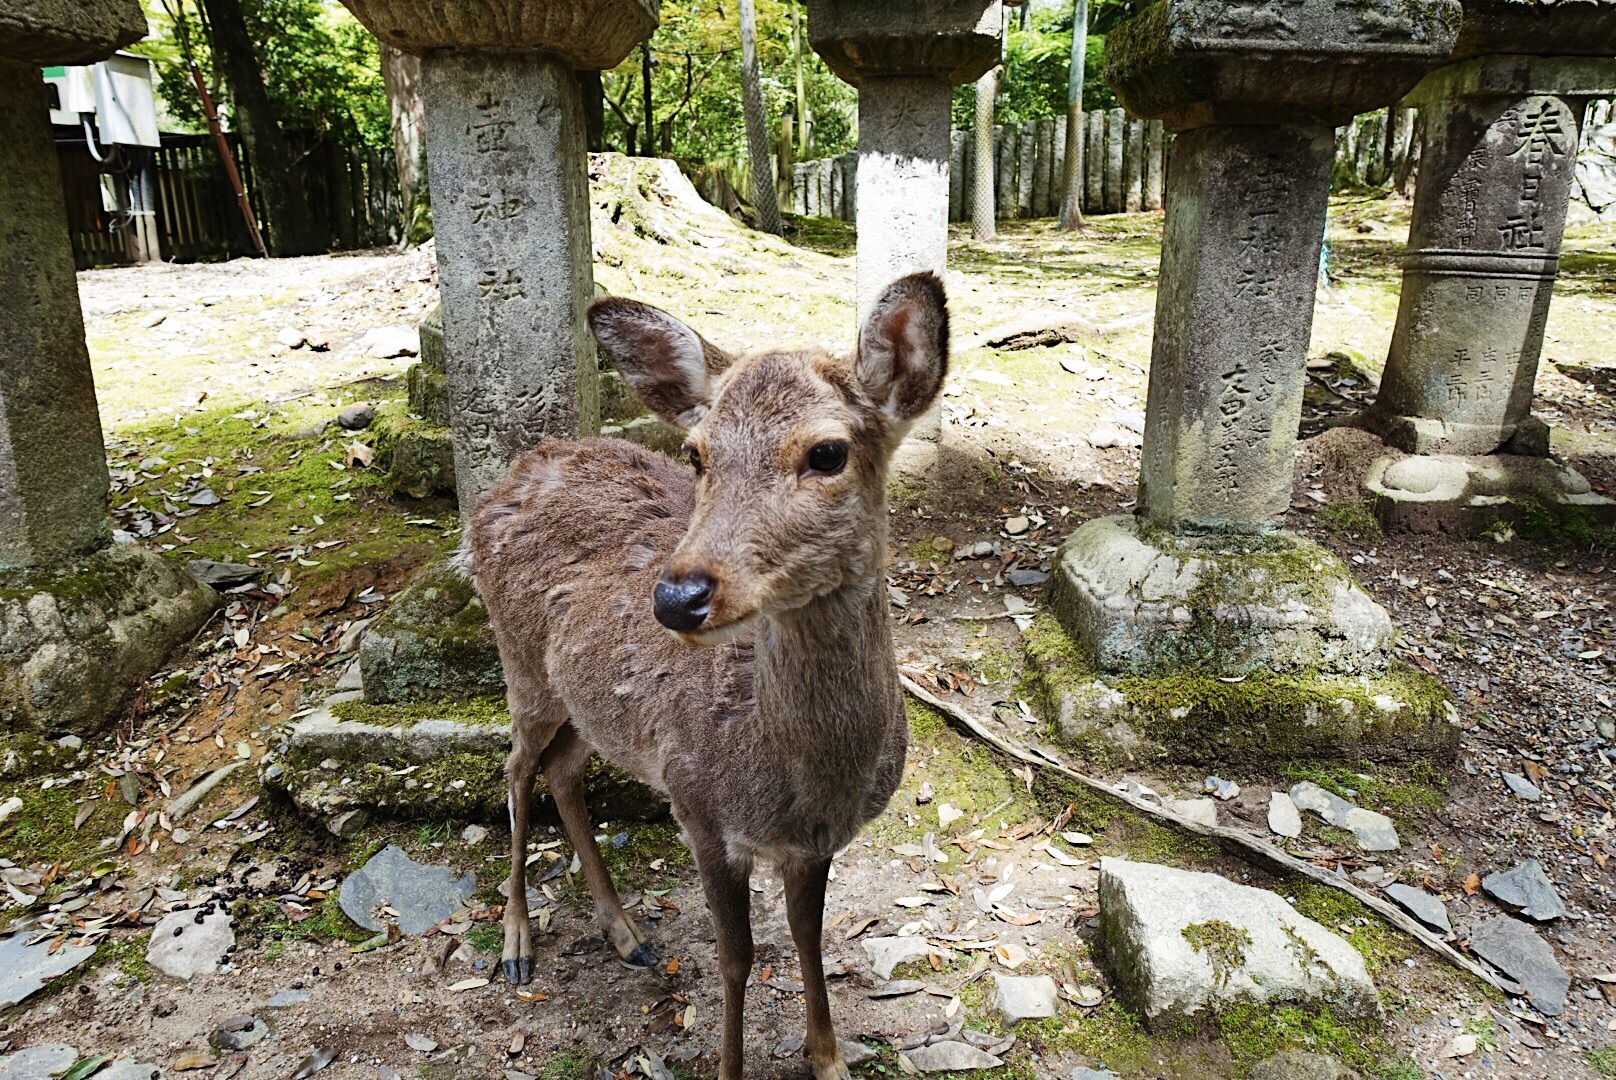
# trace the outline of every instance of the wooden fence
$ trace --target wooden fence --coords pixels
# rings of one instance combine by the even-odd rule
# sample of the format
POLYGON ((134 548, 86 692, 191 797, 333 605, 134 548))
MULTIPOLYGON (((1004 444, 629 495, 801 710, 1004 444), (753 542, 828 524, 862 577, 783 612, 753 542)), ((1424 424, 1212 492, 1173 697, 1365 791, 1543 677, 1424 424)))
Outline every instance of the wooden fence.
MULTIPOLYGON (((120 150, 104 164, 93 159, 81 135, 59 128, 57 146, 76 267, 80 269, 133 262, 123 212, 103 209, 103 182, 122 193, 123 206, 132 187, 143 183, 153 209, 161 258, 172 261, 214 261, 256 254, 211 135, 162 135, 160 147, 149 150, 120 150)), ((402 207, 393 155, 387 150, 333 146, 304 135, 293 139, 293 161, 284 165, 299 179, 310 204, 317 236, 327 250, 349 250, 397 242, 402 231, 402 207)), ((228 135, 260 227, 272 238, 276 226, 253 187, 253 166, 237 136, 228 135)))

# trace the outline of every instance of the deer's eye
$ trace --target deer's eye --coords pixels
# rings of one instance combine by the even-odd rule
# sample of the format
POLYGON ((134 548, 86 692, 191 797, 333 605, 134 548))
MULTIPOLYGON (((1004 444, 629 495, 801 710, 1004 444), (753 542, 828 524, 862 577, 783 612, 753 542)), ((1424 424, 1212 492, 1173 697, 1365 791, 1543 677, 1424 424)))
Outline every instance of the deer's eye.
POLYGON ((846 443, 832 441, 815 445, 808 453, 806 463, 808 470, 815 473, 830 475, 840 472, 846 464, 848 452, 846 443))
POLYGON ((699 451, 694 447, 688 445, 683 448, 685 457, 699 477, 703 471, 703 462, 699 451))

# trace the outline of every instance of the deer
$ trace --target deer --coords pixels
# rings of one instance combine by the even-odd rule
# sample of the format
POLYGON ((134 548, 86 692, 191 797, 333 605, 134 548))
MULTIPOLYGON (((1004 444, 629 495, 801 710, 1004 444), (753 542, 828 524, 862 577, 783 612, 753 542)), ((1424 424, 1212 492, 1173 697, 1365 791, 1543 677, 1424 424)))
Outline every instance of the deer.
POLYGON ((489 613, 506 678, 513 739, 506 769, 512 846, 501 971, 512 985, 532 981, 534 960, 524 869, 535 780, 541 771, 586 880, 604 937, 625 965, 656 966, 654 946, 626 915, 596 843, 583 789, 587 762, 596 752, 665 796, 691 850, 714 929, 725 1004, 719 1076, 742 1076, 744 994, 753 961, 749 880, 755 861, 774 863, 783 880, 789 927, 801 964, 807 1015, 806 1049, 815 1080, 845 1080, 849 1075, 831 1019, 822 960, 823 910, 832 858, 887 806, 903 775, 908 728, 889 620, 885 575, 888 464, 908 428, 935 400, 946 374, 949 348, 947 299, 939 277, 922 272, 892 282, 870 307, 850 357, 815 349, 768 349, 739 356, 723 351, 667 312, 632 299, 611 297, 592 302, 586 319, 601 349, 652 413, 685 432, 684 462, 618 439, 545 440, 518 457, 473 514, 462 550, 489 613))

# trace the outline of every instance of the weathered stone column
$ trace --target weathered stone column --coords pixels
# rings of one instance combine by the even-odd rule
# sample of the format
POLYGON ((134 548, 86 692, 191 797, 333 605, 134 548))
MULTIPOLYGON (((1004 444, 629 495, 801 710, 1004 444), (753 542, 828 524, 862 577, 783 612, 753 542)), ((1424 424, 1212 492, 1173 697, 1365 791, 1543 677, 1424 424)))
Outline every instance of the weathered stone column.
POLYGON ((1052 608, 1101 673, 1166 678, 1158 692, 1139 693, 1137 680, 1123 685, 1128 726, 1170 755, 1189 759, 1346 753, 1372 756, 1451 748, 1453 732, 1435 694, 1410 692, 1411 673, 1387 673, 1391 620, 1326 549, 1280 528, 1288 503, 1336 124, 1399 97, 1450 50, 1460 17, 1457 0, 1409 0, 1389 16, 1379 4, 1304 0, 1275 13, 1221 0, 1161 0, 1122 25, 1108 39, 1106 76, 1129 112, 1177 132, 1167 179, 1166 216, 1137 516, 1086 522, 1066 542, 1051 588, 1052 608), (1399 702, 1393 725, 1370 702, 1377 694, 1399 702))
POLYGON ((1392 457, 1373 464, 1367 481, 1384 526, 1471 533, 1499 521, 1517 519, 1533 504, 1606 519, 1616 516, 1616 504, 1592 494, 1585 479, 1546 460, 1550 432, 1530 411, 1575 166, 1579 129, 1587 100, 1616 92, 1616 7, 1605 3, 1523 7, 1500 0, 1468 0, 1454 63, 1428 75, 1404 102, 1424 109, 1424 136, 1398 318, 1375 404, 1353 420, 1399 450, 1431 458, 1398 465, 1392 457))
POLYGON ((112 543, 106 516, 108 472, 40 66, 91 63, 144 36, 145 22, 136 0, 0 0, 0 139, 8 158, 0 173, 0 357, 0 732, 87 732, 116 712, 177 642, 194 631, 213 606, 213 595, 160 556, 132 546, 112 543))
POLYGON ((570 437, 599 430, 596 360, 583 312, 593 293, 585 123, 574 71, 612 68, 657 26, 657 0, 530 3, 507 0, 448 5, 415 0, 344 0, 357 17, 385 43, 420 57, 455 456, 457 496, 462 517, 469 515, 516 455, 547 435, 570 437))

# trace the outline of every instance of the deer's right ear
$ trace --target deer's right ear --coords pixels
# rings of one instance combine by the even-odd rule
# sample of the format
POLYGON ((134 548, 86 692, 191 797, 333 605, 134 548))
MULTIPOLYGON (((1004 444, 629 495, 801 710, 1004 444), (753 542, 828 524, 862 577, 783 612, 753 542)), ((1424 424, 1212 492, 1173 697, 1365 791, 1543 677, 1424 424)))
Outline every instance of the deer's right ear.
POLYGON ((731 358, 676 318, 655 307, 625 298, 612 297, 594 300, 588 308, 588 322, 600 346, 645 405, 662 420, 687 430, 700 421, 710 404, 714 379, 729 365, 731 358))

